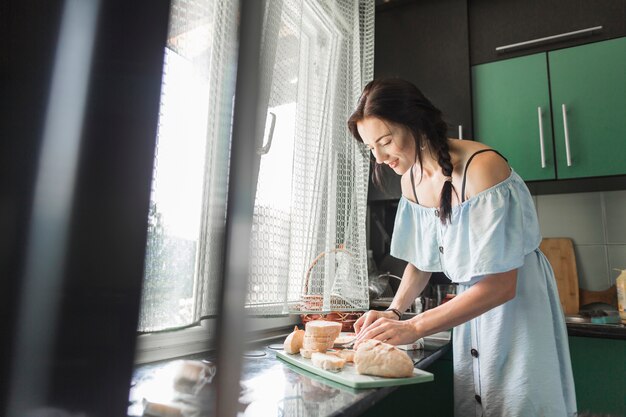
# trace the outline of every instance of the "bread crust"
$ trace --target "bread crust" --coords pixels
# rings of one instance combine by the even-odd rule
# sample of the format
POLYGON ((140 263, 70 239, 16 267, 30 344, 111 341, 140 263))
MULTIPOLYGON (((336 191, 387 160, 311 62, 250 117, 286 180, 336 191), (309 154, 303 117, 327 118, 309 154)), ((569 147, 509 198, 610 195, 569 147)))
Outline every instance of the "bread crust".
POLYGON ((303 330, 299 330, 296 325, 293 332, 288 335, 283 344, 284 351, 289 354, 294 354, 298 353, 303 346, 303 342, 305 331, 303 330))
POLYGON ((339 336, 342 327, 341 323, 329 321, 321 320, 314 320, 306 323, 305 328, 307 335, 318 337, 330 337, 334 340, 339 336))
POLYGON ((346 362, 354 362, 355 351, 351 349, 342 349, 344 350, 339 350, 335 351, 327 352, 327 354, 336 356, 342 358, 346 360, 346 362))
POLYGON ((345 366, 346 360, 342 358, 336 356, 318 352, 314 352, 312 355, 311 360, 314 366, 327 370, 332 371, 340 371, 345 366))
POLYGON ((332 341, 328 342, 320 342, 322 343, 313 342, 305 340, 302 346, 302 348, 316 351, 324 352, 329 349, 333 347, 333 343, 332 341))
POLYGON ((316 320, 305 323, 305 333, 303 339, 302 348, 306 350, 322 352, 323 353, 332 348, 334 344, 334 340, 339 336, 341 329, 341 324, 336 322, 321 320, 316 320))
POLYGON ((363 374, 386 377, 412 377, 414 366, 412 361, 408 355, 404 352, 392 345, 375 340, 368 340, 361 343, 356 351, 354 359, 357 372, 363 374))
MULTIPOLYGON (((300 354, 303 358, 310 359, 311 359, 313 353, 318 352, 320 351, 316 350, 313 350, 305 348, 301 348, 303 349, 300 349, 300 354)), ((320 352, 323 353, 325 352, 320 352)))
POLYGON ((316 349, 322 351, 333 348, 335 339, 331 336, 313 336, 305 333, 303 341, 303 347, 310 349, 316 349))

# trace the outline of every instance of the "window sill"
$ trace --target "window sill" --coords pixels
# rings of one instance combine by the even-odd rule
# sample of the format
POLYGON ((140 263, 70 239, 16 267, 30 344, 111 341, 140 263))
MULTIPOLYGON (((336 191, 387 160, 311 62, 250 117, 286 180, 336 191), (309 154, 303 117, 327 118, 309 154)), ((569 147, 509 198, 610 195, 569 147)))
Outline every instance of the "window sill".
MULTIPOLYGON (((214 319, 202 321, 202 325, 190 328, 168 332, 144 334, 138 336, 137 341, 135 359, 135 364, 142 364, 181 357, 198 353, 210 351, 212 347, 211 340, 215 331, 214 319)), ((299 315, 290 315, 282 317, 261 318, 253 317, 248 320, 249 341, 258 341, 283 335, 288 328, 301 323, 299 315)))

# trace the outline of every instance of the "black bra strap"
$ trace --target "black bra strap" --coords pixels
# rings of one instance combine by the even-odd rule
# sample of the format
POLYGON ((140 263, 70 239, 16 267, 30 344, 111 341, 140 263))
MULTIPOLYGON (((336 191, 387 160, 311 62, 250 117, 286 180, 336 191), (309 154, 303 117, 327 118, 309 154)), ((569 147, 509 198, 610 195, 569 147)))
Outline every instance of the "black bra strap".
POLYGON ((493 151, 494 152, 504 159, 504 160, 508 162, 508 160, 501 154, 497 151, 493 149, 482 149, 472 154, 468 160, 465 165, 463 177, 462 182, 462 189, 461 194, 462 202, 466 201, 465 200, 465 191, 466 181, 467 171, 471 161, 478 154, 489 151, 493 151))
POLYGON ((414 174, 413 169, 414 165, 412 165, 410 171, 412 190, 414 194, 415 199, 415 203, 419 204, 415 188, 414 178, 414 174))

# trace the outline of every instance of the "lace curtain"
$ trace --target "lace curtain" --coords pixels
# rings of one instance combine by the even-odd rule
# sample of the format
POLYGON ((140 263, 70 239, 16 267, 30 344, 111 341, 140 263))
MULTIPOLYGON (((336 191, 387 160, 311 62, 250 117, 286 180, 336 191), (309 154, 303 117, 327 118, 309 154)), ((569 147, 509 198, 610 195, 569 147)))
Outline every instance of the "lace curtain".
POLYGON ((267 154, 262 154, 255 205, 250 278, 247 306, 250 312, 257 314, 277 314, 292 312, 364 310, 368 308, 365 229, 367 185, 369 160, 361 147, 348 133, 346 123, 364 84, 372 78, 373 56, 374 3, 361 1, 285 1, 269 6, 265 21, 268 31, 264 40, 262 61, 268 110, 266 144, 272 131, 271 146, 267 154))
MULTIPOLYGON (((255 204, 247 304, 250 314, 277 315, 298 311, 363 310, 368 308, 365 223, 369 155, 347 132, 346 121, 363 87, 373 76, 374 0, 268 0, 265 7, 261 62, 261 99, 267 111, 261 116, 267 120, 259 135, 264 137, 255 204)), ((156 159, 151 204, 145 275, 139 331, 146 332, 190 326, 216 314, 218 285, 222 272, 223 246, 237 47, 237 2, 173 0, 164 73, 156 159)))

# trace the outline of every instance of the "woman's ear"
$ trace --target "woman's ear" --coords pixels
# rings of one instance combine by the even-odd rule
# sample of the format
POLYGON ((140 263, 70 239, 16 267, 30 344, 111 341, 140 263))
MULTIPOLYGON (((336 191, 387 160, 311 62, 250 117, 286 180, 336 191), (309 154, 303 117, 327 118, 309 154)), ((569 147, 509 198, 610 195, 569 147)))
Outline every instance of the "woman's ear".
POLYGON ((421 152, 422 151, 426 150, 426 149, 428 146, 428 140, 425 134, 421 134, 419 144, 421 152))

